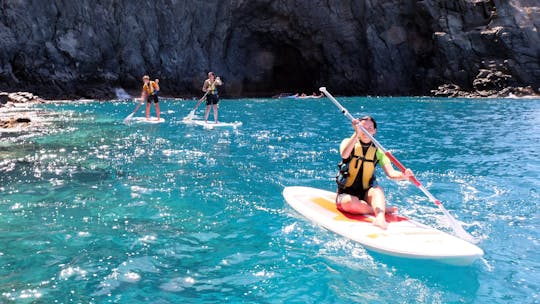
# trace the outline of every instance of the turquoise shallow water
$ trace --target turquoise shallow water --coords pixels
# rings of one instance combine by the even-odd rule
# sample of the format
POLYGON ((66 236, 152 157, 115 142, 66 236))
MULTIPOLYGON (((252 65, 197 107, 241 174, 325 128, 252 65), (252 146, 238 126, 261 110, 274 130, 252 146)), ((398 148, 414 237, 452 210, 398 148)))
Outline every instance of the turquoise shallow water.
MULTIPOLYGON (((128 127, 121 122, 135 105, 124 102, 92 102, 39 106, 62 115, 52 116, 50 128, 21 136, 0 134, 0 303, 214 303, 219 302, 272 303, 540 303, 539 205, 540 149, 540 100, 480 100, 416 98, 343 98, 343 104, 355 115, 369 113, 379 121, 378 140, 407 166, 413 169, 419 178, 453 215, 464 222, 467 230, 482 241, 478 244, 485 252, 485 258, 469 267, 455 267, 386 257, 369 252, 361 246, 312 224, 286 205, 281 194, 284 186, 299 185, 333 190, 340 140, 351 133, 350 125, 329 100, 271 100, 259 99, 223 100, 220 121, 243 121, 238 130, 210 130, 183 124, 181 119, 194 107, 195 101, 167 101, 160 103, 167 122, 159 125, 134 124, 128 127)), ((394 182, 378 177, 391 203, 399 207, 403 214, 440 229, 450 231, 442 213, 411 184, 394 182)))

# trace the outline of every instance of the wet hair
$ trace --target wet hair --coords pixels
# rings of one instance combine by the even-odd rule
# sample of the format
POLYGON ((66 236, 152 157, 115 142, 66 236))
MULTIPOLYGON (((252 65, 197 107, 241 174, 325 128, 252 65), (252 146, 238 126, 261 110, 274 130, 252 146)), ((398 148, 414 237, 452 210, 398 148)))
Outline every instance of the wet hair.
POLYGON ((215 77, 215 76, 214 72, 211 71, 207 74, 211 75, 215 77))
POLYGON ((149 79, 151 78, 147 75, 144 75, 143 77, 143 81, 145 79, 149 79))
POLYGON ((364 120, 371 121, 373 123, 374 129, 377 129, 377 124, 373 117, 369 116, 364 116, 358 119, 361 121, 366 121, 364 120))

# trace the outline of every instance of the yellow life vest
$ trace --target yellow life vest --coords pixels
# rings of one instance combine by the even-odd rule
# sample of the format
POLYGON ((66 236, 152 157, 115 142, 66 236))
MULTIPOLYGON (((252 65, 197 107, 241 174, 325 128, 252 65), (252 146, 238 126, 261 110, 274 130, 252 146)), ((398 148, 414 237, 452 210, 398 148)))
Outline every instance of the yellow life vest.
POLYGON ((378 161, 376 154, 377 150, 376 146, 372 142, 367 150, 365 155, 364 155, 362 146, 360 142, 356 142, 354 147, 353 154, 349 161, 342 161, 340 168, 340 174, 344 175, 346 180, 342 188, 348 188, 354 185, 358 177, 361 177, 362 187, 364 190, 369 188, 371 180, 374 175, 375 167, 378 161))
POLYGON ((208 81, 208 85, 209 84, 207 88, 207 92, 210 94, 215 95, 217 92, 216 86, 216 82, 214 79, 214 82, 210 83, 210 81, 208 81))
POLYGON ((143 85, 143 90, 149 95, 153 95, 155 92, 155 88, 156 90, 157 84, 153 81, 149 81, 148 83, 143 85))

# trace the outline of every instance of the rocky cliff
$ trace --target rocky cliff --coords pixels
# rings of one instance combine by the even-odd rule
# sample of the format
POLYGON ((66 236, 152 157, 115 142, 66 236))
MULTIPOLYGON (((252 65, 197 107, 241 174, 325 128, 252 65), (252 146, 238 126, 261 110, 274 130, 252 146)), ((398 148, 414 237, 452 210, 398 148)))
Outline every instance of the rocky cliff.
POLYGON ((344 0, 337 1, 309 0, 153 0, 77 0, 2 0, 0 6, 0 91, 29 90, 48 98, 71 97, 111 97, 115 87, 123 87, 133 94, 137 91, 144 73, 160 79, 165 95, 198 94, 207 71, 214 70, 226 83, 224 90, 229 96, 270 94, 284 91, 309 93, 324 84, 333 92, 342 94, 425 95, 444 84, 471 91, 486 90, 499 91, 509 86, 531 86, 536 90, 540 85, 540 0, 344 0))

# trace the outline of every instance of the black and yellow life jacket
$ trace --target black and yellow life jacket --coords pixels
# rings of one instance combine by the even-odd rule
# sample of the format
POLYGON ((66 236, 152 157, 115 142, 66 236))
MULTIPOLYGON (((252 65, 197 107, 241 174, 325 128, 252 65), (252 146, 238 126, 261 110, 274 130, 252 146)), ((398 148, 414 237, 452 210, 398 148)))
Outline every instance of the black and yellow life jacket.
POLYGON ((369 189, 371 183, 374 176, 375 167, 378 162, 377 155, 376 157, 377 148, 372 142, 366 150, 365 156, 361 142, 356 142, 352 154, 348 159, 344 159, 338 164, 339 172, 336 177, 336 181, 341 189, 352 188, 359 188, 358 182, 358 178, 361 178, 361 185, 364 190, 369 189))
POLYGON ((148 83, 143 85, 143 89, 149 96, 157 93, 157 84, 153 81, 149 81, 148 83))
POLYGON ((215 82, 210 83, 210 81, 208 81, 208 85, 207 90, 208 94, 215 95, 219 94, 218 93, 218 91, 216 87, 216 80, 213 81, 215 82))

